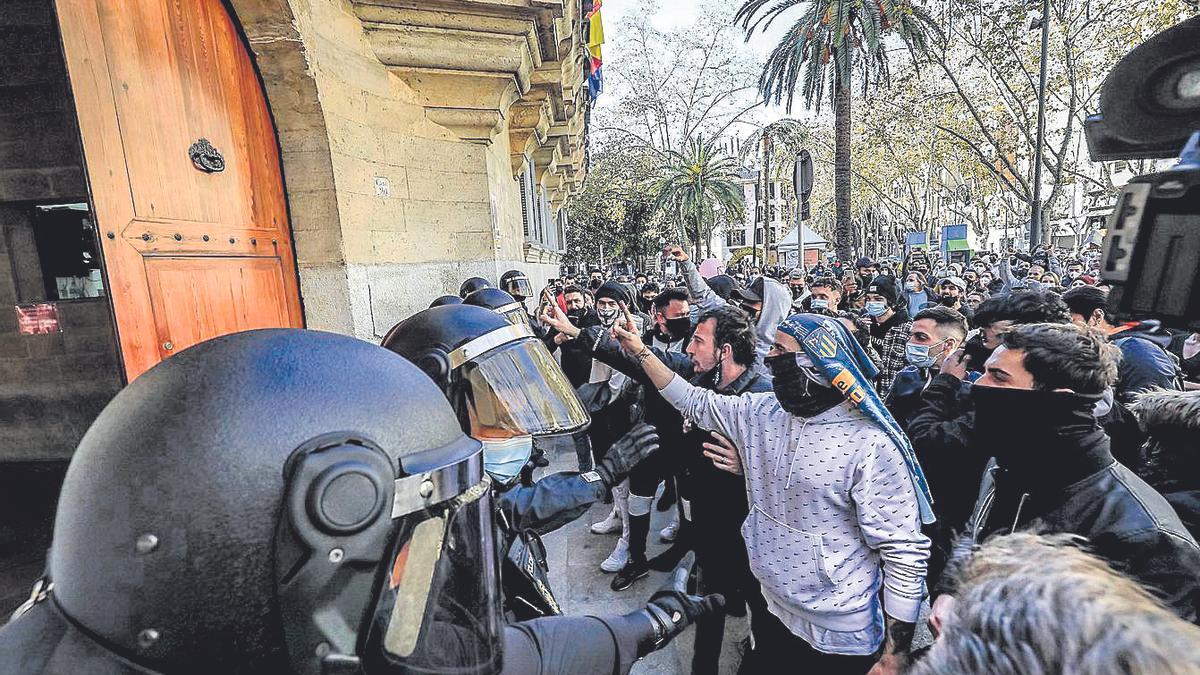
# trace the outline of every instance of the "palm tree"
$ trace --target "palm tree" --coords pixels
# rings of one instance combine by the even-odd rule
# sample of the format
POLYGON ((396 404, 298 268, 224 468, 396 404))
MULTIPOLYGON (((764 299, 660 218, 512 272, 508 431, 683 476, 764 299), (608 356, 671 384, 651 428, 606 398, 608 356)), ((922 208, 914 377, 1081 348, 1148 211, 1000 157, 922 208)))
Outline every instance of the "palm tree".
POLYGON ((856 70, 865 91, 872 83, 887 82, 889 74, 888 56, 884 43, 885 36, 894 33, 913 55, 926 50, 926 31, 938 31, 931 16, 908 0, 745 0, 735 16, 749 38, 758 30, 766 30, 775 19, 795 8, 802 11, 769 56, 759 80, 759 88, 765 99, 778 105, 785 102, 790 112, 799 86, 801 94, 807 105, 819 111, 827 95, 832 100, 835 118, 834 184, 836 215, 834 231, 835 250, 840 260, 848 263, 852 255, 853 237, 850 200, 851 162, 850 149, 851 103, 850 89, 856 70))
POLYGON ((655 208, 666 214, 669 219, 681 228, 694 247, 694 255, 699 260, 701 256, 701 242, 707 242, 719 217, 726 222, 741 222, 745 207, 744 194, 736 179, 737 163, 733 158, 719 153, 711 142, 706 143, 702 136, 690 139, 682 151, 667 150, 651 189, 655 200, 655 208))

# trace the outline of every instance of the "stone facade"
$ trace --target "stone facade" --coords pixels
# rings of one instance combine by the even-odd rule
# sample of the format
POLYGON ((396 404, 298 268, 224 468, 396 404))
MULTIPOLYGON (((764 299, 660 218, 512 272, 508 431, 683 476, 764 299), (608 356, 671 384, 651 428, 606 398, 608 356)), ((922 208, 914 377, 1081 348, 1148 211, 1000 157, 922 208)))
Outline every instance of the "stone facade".
POLYGON ((588 96, 585 85, 582 6, 575 0, 231 0, 254 54, 278 131, 307 325, 376 340, 398 321, 427 306, 435 296, 456 292, 462 279, 478 274, 495 282, 506 269, 524 269, 536 286, 558 272, 558 253, 528 240, 523 232, 531 201, 522 191, 521 176, 528 171, 550 214, 557 214, 583 180, 588 96))

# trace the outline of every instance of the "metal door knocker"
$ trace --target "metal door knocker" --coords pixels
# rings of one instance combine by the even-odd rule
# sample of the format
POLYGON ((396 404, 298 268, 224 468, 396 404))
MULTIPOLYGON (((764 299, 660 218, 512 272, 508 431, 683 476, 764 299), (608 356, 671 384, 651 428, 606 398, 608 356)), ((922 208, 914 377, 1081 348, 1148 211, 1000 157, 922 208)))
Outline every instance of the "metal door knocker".
POLYGON ((196 168, 206 173, 214 173, 223 171, 225 167, 225 160, 219 151, 206 138, 200 138, 189 147, 189 157, 196 168))

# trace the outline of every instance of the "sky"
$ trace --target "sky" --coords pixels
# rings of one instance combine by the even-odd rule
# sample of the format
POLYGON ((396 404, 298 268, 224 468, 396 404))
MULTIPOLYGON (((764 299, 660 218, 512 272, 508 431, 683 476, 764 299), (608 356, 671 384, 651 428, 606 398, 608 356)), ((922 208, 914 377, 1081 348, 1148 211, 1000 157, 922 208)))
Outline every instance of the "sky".
MULTIPOLYGON (((620 69, 622 62, 621 23, 632 7, 638 4, 638 0, 603 0, 602 11, 606 40, 604 55, 606 69, 620 69)), ((696 20, 701 2, 697 0, 656 0, 660 10, 653 16, 654 27, 664 33, 685 27, 696 20)), ((749 52, 759 60, 764 60, 789 23, 782 19, 766 33, 757 32, 746 45, 749 52)), ((786 117, 801 117, 807 114, 803 107, 794 108, 791 116, 781 107, 763 107, 755 116, 760 123, 766 123, 786 117)), ((613 103, 614 97, 601 94, 596 107, 601 107, 613 103)), ((715 3, 736 7, 742 0, 711 0, 715 3)))

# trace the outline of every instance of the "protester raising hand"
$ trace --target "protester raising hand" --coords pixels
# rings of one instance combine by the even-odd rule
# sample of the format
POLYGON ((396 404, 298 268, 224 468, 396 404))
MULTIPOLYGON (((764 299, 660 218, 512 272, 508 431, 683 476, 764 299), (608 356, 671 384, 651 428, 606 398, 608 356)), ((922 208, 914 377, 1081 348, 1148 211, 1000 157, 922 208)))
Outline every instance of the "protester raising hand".
POLYGON ((543 323, 553 328, 561 334, 574 338, 578 336, 580 332, 579 328, 573 324, 557 303, 551 302, 545 305, 541 317, 543 323))
POLYGON ((683 262, 689 260, 689 256, 683 248, 677 245, 668 245, 663 248, 664 253, 664 257, 679 262, 683 262))
POLYGON ((611 332, 612 337, 616 339, 626 353, 635 357, 646 348, 638 332, 636 323, 626 304, 622 301, 620 305, 624 318, 614 323, 611 332))

